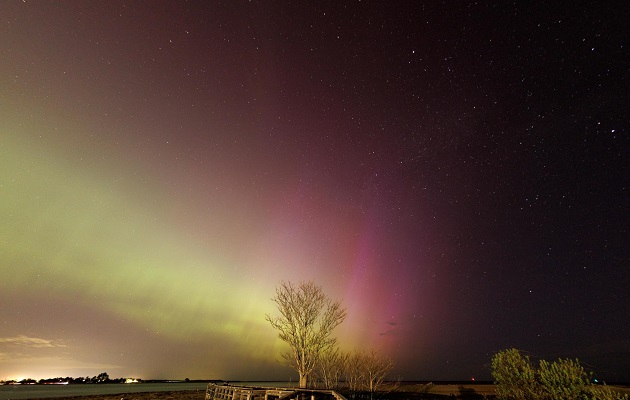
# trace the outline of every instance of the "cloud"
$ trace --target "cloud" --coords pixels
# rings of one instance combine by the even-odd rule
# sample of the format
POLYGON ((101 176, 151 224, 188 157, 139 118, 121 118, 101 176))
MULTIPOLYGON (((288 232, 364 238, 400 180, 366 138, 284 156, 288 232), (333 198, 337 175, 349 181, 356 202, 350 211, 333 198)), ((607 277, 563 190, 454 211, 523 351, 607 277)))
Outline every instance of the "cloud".
POLYGON ((23 335, 19 335, 15 337, 10 337, 0 338, 0 343, 5 343, 9 345, 22 347, 33 348, 50 348, 67 347, 62 342, 47 339, 30 337, 23 335))
POLYGON ((378 334, 381 336, 386 336, 395 335, 399 334, 400 330, 400 327, 398 322, 390 321, 386 321, 385 324, 386 326, 384 330, 378 334))

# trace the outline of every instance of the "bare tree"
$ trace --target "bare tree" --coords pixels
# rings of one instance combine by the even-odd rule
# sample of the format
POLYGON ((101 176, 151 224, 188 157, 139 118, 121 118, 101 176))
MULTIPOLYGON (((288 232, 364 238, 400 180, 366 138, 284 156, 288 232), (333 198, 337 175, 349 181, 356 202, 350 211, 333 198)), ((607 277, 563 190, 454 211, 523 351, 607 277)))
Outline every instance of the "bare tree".
POLYGON ((307 388, 308 380, 313 371, 321 353, 336 344, 336 338, 331 337, 332 330, 346 318, 346 311, 339 302, 334 302, 325 295, 321 287, 316 285, 312 282, 302 282, 296 287, 289 282, 281 282, 280 286, 276 288, 276 295, 272 299, 276 304, 281 315, 277 318, 266 314, 266 319, 279 333, 279 338, 289 344, 290 350, 282 356, 299 374, 299 388, 307 388))
POLYGON ((362 361, 363 353, 359 353, 357 350, 353 353, 348 355, 345 359, 344 371, 345 373, 345 379, 349 389, 352 392, 357 392, 362 390, 363 374, 362 361))
POLYGON ((395 363, 389 358, 380 355, 373 350, 369 353, 362 351, 360 352, 356 351, 346 359, 346 381, 351 391, 368 391, 371 393, 378 391, 383 385, 384 380, 392 369, 395 363))
POLYGON ((364 375, 366 388, 372 393, 380 389, 384 380, 394 366, 394 362, 390 358, 382 356, 373 350, 368 354, 367 352, 364 357, 364 375))
POLYGON ((322 353, 317 364, 316 373, 319 381, 320 381, 324 389, 334 389, 338 388, 344 374, 347 362, 348 353, 340 351, 338 347, 331 347, 322 353))

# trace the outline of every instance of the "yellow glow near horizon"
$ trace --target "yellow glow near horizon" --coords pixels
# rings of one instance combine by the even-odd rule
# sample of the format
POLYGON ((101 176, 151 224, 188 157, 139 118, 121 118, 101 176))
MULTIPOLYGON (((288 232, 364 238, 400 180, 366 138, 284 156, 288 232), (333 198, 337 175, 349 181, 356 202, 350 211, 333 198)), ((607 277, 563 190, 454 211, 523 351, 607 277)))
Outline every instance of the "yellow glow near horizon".
MULTIPOLYGON (((62 140, 56 141, 48 127, 2 121, 3 145, 0 151, 2 209, 0 225, 9 228, 11 234, 0 237, 0 260, 6 267, 0 287, 6 300, 28 295, 41 311, 53 314, 64 311, 52 308, 57 304, 68 304, 84 317, 76 326, 57 326, 58 337, 49 337, 50 327, 37 326, 31 336, 49 339, 67 338, 67 347, 45 350, 11 348, 12 361, 0 359, 0 366, 9 365, 14 369, 36 364, 35 376, 48 377, 60 374, 76 375, 86 370, 96 374, 106 370, 119 376, 141 371, 137 376, 160 378, 164 368, 160 367, 177 353, 182 372, 193 378, 223 378, 240 369, 243 362, 252 363, 262 375, 275 368, 288 376, 290 370, 277 363, 286 346, 265 320, 265 314, 276 312, 271 297, 280 280, 308 280, 325 271, 318 271, 320 260, 310 260, 310 241, 291 237, 294 227, 291 215, 281 208, 276 214, 265 207, 255 218, 243 211, 242 192, 182 193, 180 188, 164 177, 170 172, 148 170, 142 160, 126 157, 120 150, 97 142, 97 146, 68 146, 70 142, 82 143, 79 132, 94 128, 70 125, 62 140), (132 347, 124 337, 109 341, 108 336, 118 336, 118 324, 125 333, 136 335, 132 347), (102 322, 102 332, 83 333, 92 318, 102 322), (200 375, 185 372, 189 359, 194 359, 195 371, 208 371, 200 375), (142 366, 135 360, 130 357, 142 357, 142 366), (148 348, 165 350, 153 353, 148 348)), ((350 347, 366 343, 362 332, 347 329, 341 332, 350 347)), ((327 288, 336 299, 343 290, 343 282, 333 281, 327 288)), ((356 314, 363 323, 374 318, 370 312, 356 314)), ((8 335, 22 335, 28 327, 21 327, 8 335)), ((209 174, 208 179, 228 179, 209 174)), ((354 294, 356 305, 362 300, 354 294)))
POLYGON ((106 176, 95 181, 93 174, 74 170, 56 156, 54 148, 47 154, 35 145, 28 147, 23 139, 9 135, 9 146, 2 151, 0 169, 11 178, 3 182, 3 202, 0 223, 11 228, 11 233, 0 240, 0 256, 7 267, 1 285, 5 294, 18 293, 24 288, 80 302, 98 312, 113 313, 136 325, 178 341, 199 341, 219 337, 232 343, 234 347, 259 359, 274 359, 273 334, 266 325, 264 314, 272 310, 272 303, 259 300, 268 298, 273 286, 243 284, 240 273, 224 263, 231 262, 214 256, 220 252, 210 246, 203 248, 186 240, 186 233, 167 223, 169 214, 155 214, 155 209, 168 209, 167 204, 153 204, 150 212, 145 205, 158 190, 142 191, 135 188, 126 189, 106 176), (270 345, 260 345, 263 337, 270 345))

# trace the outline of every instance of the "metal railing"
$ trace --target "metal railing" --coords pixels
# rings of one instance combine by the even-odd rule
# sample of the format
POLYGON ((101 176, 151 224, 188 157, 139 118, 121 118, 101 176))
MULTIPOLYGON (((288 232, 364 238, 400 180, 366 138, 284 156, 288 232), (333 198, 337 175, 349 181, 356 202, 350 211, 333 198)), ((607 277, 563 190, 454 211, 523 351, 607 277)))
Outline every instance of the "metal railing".
POLYGON ((302 389, 290 388, 274 388, 252 387, 225 385, 218 385, 214 383, 209 383, 206 390, 205 400, 347 400, 344 396, 333 390, 302 389))

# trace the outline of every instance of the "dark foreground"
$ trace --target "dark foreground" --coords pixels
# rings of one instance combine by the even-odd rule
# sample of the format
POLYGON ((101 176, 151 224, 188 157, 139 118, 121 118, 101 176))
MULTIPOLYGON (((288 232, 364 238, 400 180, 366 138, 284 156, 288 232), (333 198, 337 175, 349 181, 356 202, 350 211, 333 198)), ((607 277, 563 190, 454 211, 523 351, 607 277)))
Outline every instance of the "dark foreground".
MULTIPOLYGON (((372 400, 417 400, 440 399, 451 398, 455 397, 465 399, 482 399, 494 396, 494 385, 485 385, 481 384, 469 385, 416 384, 412 385, 403 385, 391 391, 375 394, 372 400)), ((181 391, 144 392, 97 395, 87 395, 79 396, 57 397, 37 400, 205 400, 205 390, 186 390, 181 391)), ((359 396, 355 398, 344 393, 349 400, 364 400, 364 396, 359 396)))
POLYGON ((36 399, 39 400, 204 400, 205 396, 205 390, 186 390, 182 391, 145 392, 133 393, 108 394, 106 395, 89 395, 65 397, 57 397, 45 399, 36 399))
MULTIPOLYGON (((491 399, 495 397, 495 386, 491 384, 417 384, 406 385, 404 384, 390 391, 374 395, 373 400, 427 400, 431 399, 442 400, 457 398, 471 400, 491 399)), ((37 400, 205 400, 205 390, 184 390, 182 391, 142 392, 99 395, 91 395, 64 397, 57 397, 37 400)), ((630 393, 630 388, 626 386, 613 386, 613 388, 623 393, 630 393)), ((362 396, 355 400, 365 400, 362 396)), ((348 400, 353 400, 352 396, 348 396, 348 400)))
POLYGON ((490 398, 495 396, 495 386, 492 384, 438 384, 428 383, 426 384, 403 384, 388 392, 380 394, 376 399, 399 400, 413 400, 442 399, 447 398, 476 399, 490 398))

